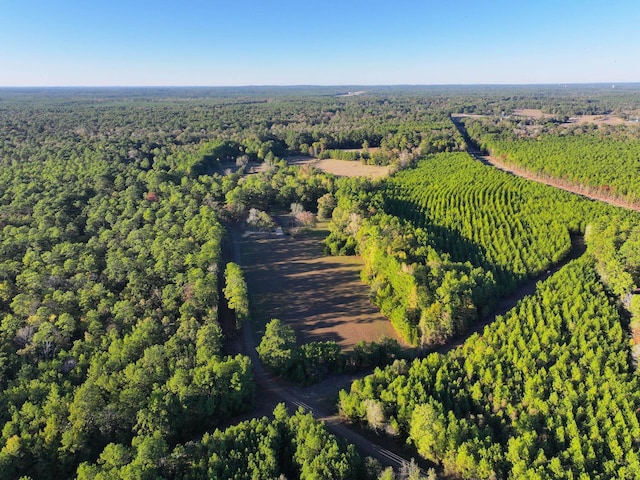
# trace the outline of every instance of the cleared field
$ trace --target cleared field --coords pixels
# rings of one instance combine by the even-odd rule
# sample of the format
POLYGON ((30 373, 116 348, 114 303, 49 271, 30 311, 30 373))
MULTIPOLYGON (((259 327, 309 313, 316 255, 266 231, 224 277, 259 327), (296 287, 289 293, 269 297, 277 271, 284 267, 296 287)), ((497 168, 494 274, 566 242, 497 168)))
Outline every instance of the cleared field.
MULTIPOLYGON (((303 165, 308 164, 323 171, 339 176, 354 177, 360 176, 374 179, 383 177, 388 175, 391 169, 387 166, 369 165, 363 164, 358 161, 353 161, 333 159, 325 159, 321 160, 313 157, 292 157, 287 159, 288 163, 292 165, 303 165)), ((369 149, 370 152, 375 149, 369 149)))
MULTIPOLYGON (((360 176, 374 179, 384 177, 388 175, 390 171, 390 166, 366 165, 358 161, 352 161, 333 159, 325 159, 321 160, 314 157, 303 156, 286 158, 289 165, 310 165, 323 171, 337 176, 354 177, 360 176)), ((266 167, 265 163, 250 163, 247 170, 251 173, 257 173, 265 171, 266 167)), ((370 152, 376 149, 369 149, 370 152)))
MULTIPOLYGON (((613 114, 606 114, 604 115, 582 115, 574 116, 569 118, 567 124, 582 124, 613 125, 620 125, 624 124, 626 125, 637 124, 638 122, 630 120, 626 120, 613 114)), ((540 109, 516 109, 512 113, 517 116, 522 116, 539 119, 542 118, 553 118, 555 115, 543 113, 540 109)))
POLYGON ((570 117, 568 123, 583 124, 593 124, 620 125, 624 124, 627 125, 634 124, 635 122, 625 120, 617 116, 613 115, 582 115, 580 116, 570 117))
POLYGON ((389 175, 389 166, 366 165, 356 161, 350 161, 331 159, 325 159, 323 160, 319 160, 313 164, 316 168, 338 176, 344 176, 351 177, 360 176, 372 178, 380 178, 389 175))
POLYGON ((515 109, 513 112, 514 115, 519 116, 523 116, 533 118, 550 118, 554 116, 551 114, 544 114, 541 110, 537 109, 515 109))
POLYGON ((299 343, 315 341, 335 341, 345 350, 349 350, 360 341, 376 341, 385 336, 398 339, 390 323, 369 300, 368 287, 361 283, 359 275, 361 264, 357 257, 323 255, 321 241, 326 235, 326 230, 317 229, 295 236, 268 236, 243 238, 241 242, 242 260, 250 293, 252 316, 259 334, 263 333, 265 324, 272 318, 278 318, 295 328, 299 343))

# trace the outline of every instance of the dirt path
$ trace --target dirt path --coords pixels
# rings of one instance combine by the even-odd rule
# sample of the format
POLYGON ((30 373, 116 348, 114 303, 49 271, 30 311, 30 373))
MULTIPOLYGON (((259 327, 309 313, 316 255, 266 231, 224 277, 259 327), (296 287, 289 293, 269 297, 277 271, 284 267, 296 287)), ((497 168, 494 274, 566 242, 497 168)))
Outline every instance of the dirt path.
POLYGON ((477 152, 468 152, 475 158, 485 164, 526 179, 564 190, 590 199, 600 201, 614 206, 636 211, 640 211, 640 205, 634 204, 618 198, 602 194, 586 186, 572 183, 562 179, 541 175, 512 164, 508 164, 504 162, 497 157, 492 155, 482 155, 477 152))
POLYGON ((427 350, 428 353, 434 352, 445 353, 462 345, 469 337, 475 333, 481 333, 486 326, 494 322, 498 316, 503 316, 517 304, 523 298, 534 294, 538 283, 545 280, 562 268, 569 262, 578 258, 586 252, 586 246, 584 240, 584 236, 576 234, 571 236, 571 250, 565 258, 535 278, 529 280, 508 296, 502 299, 493 311, 467 331, 459 337, 452 338, 443 345, 427 350))
POLYGON ((640 205, 636 204, 608 195, 603 194, 587 186, 573 183, 569 181, 555 177, 539 174, 515 165, 506 163, 496 156, 492 155, 484 155, 475 147, 475 143, 471 140, 464 125, 460 120, 460 116, 451 116, 452 121, 467 143, 468 147, 468 152, 470 155, 484 164, 526 179, 567 191, 590 199, 600 201, 618 207, 636 211, 640 211, 640 205))

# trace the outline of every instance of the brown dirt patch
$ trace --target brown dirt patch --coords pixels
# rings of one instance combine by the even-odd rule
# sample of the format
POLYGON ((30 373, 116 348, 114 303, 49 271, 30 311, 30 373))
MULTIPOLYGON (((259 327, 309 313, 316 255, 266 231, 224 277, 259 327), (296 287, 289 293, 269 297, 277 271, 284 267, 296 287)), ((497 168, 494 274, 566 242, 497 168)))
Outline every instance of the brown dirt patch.
POLYGON ((315 167, 326 172, 331 173, 337 176, 355 177, 360 176, 374 179, 384 177, 388 175, 390 170, 388 166, 366 165, 356 161, 350 161, 331 159, 326 159, 320 160, 313 164, 315 167))
MULTIPOLYGON (((295 165, 299 166, 306 165, 310 165, 323 171, 337 176, 354 177, 360 176, 375 179, 387 176, 390 172, 390 166, 365 165, 358 161, 351 161, 332 159, 327 159, 321 160, 314 157, 304 156, 287 157, 286 159, 289 165, 295 165)), ((248 173, 257 173, 265 171, 266 167, 265 163, 251 163, 248 167, 248 173)), ((369 149, 370 153, 376 149, 369 149)))
MULTIPOLYGON (((308 164, 323 171, 337 176, 354 177, 362 176, 374 179, 383 177, 388 175, 390 171, 390 166, 365 165, 358 161, 352 161, 332 159, 325 159, 321 160, 316 158, 308 157, 292 157, 287 159, 288 163, 292 165, 304 165, 308 164)), ((370 153, 373 150, 369 149, 370 153)))
MULTIPOLYGON (((608 125, 618 125, 627 124, 625 125, 637 124, 637 122, 623 119, 616 115, 610 114, 604 115, 581 115, 570 117, 566 124, 576 124, 580 125, 585 124, 608 125)), ((514 109, 513 115, 536 119, 547 118, 552 118, 556 116, 552 114, 547 114, 538 109, 514 109)))
POLYGON ((359 258, 342 256, 335 257, 323 255, 321 242, 327 232, 320 227, 311 231, 293 236, 279 236, 271 235, 247 237, 241 240, 242 264, 245 272, 250 293, 252 316, 260 337, 264 330, 264 326, 271 318, 278 318, 294 327, 300 344, 315 341, 334 341, 347 351, 360 341, 376 341, 385 336, 398 339, 390 323, 369 300, 368 287, 361 282, 359 275, 361 263, 359 258))
POLYGON ((582 115, 578 116, 570 117, 567 123, 572 124, 585 124, 608 125, 615 125, 630 124, 634 124, 635 122, 625 120, 621 118, 614 115, 582 115))
POLYGON ((523 116, 529 118, 534 118, 538 119, 543 118, 550 118, 554 116, 551 114, 547 114, 543 113, 540 109, 515 109, 512 114, 518 116, 523 116))

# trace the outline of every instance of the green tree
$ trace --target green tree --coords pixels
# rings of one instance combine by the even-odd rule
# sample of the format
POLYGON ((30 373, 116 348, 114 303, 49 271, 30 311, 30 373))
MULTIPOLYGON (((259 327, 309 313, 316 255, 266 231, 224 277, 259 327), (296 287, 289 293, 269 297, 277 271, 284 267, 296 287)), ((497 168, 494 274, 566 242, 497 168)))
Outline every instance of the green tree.
POLYGON ((318 199, 317 205, 318 211, 318 219, 323 221, 331 219, 332 213, 336 206, 336 201, 334 195, 331 193, 327 193, 318 199))
POLYGON ((230 308, 234 310, 236 315, 236 328, 239 330, 244 323, 249 317, 249 304, 247 284, 240 266, 230 261, 226 267, 224 272, 225 280, 225 286, 223 292, 230 308))
POLYGON ((293 328, 278 319, 272 319, 266 326, 265 333, 257 349, 259 355, 262 362, 269 368, 279 374, 284 374, 290 369, 294 362, 296 351, 296 336, 293 328))

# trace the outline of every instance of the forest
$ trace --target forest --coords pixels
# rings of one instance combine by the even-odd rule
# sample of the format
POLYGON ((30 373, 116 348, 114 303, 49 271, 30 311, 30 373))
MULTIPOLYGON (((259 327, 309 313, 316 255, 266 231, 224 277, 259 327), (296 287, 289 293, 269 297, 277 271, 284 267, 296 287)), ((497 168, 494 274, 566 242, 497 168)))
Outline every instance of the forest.
POLYGON ((557 119, 525 120, 518 118, 499 119, 492 118, 468 118, 463 120, 470 134, 479 147, 504 161, 546 177, 559 179, 581 187, 587 191, 592 191, 616 198, 637 206, 640 200, 640 190, 637 160, 640 154, 638 139, 640 135, 640 125, 635 121, 617 125, 570 125, 557 119))
POLYGON ((215 89, 0 89, 0 478, 221 478, 614 478, 638 478, 640 437, 637 358, 640 346, 640 275, 638 214, 527 181, 481 164, 466 152, 470 146, 449 117, 457 113, 485 115, 464 120, 472 142, 525 167, 580 183, 591 178, 593 187, 637 200, 636 129, 595 126, 567 130, 552 121, 538 134, 501 117, 515 109, 537 108, 556 116, 611 113, 627 118, 640 109, 640 87, 629 84, 613 92, 595 84, 565 89, 550 87, 374 87, 359 97, 341 97, 334 87, 215 89), (409 346, 376 339, 344 353, 332 342, 300 344, 291 329, 274 319, 257 348, 259 361, 276 373, 306 386, 333 374, 364 370, 371 373, 340 393, 337 409, 344 418, 374 430, 378 443, 401 438, 432 470, 418 469, 413 462, 395 471, 357 451, 307 412, 278 405, 269 416, 252 416, 262 399, 253 357, 233 344, 251 324, 251 296, 242 268, 227 255, 230 227, 252 222, 269 231, 277 215, 295 208, 329 221, 325 249, 332 254, 358 254, 370 297, 409 346), (539 284, 534 294, 447 354, 430 353, 491 316, 501 299, 538 278, 571 253, 574 238, 584 236, 588 252, 539 284), (299 156, 391 165, 393 174, 381 180, 337 177, 309 166, 289 166, 287 158, 299 156), (221 320, 226 305, 234 312, 234 323, 221 320))

